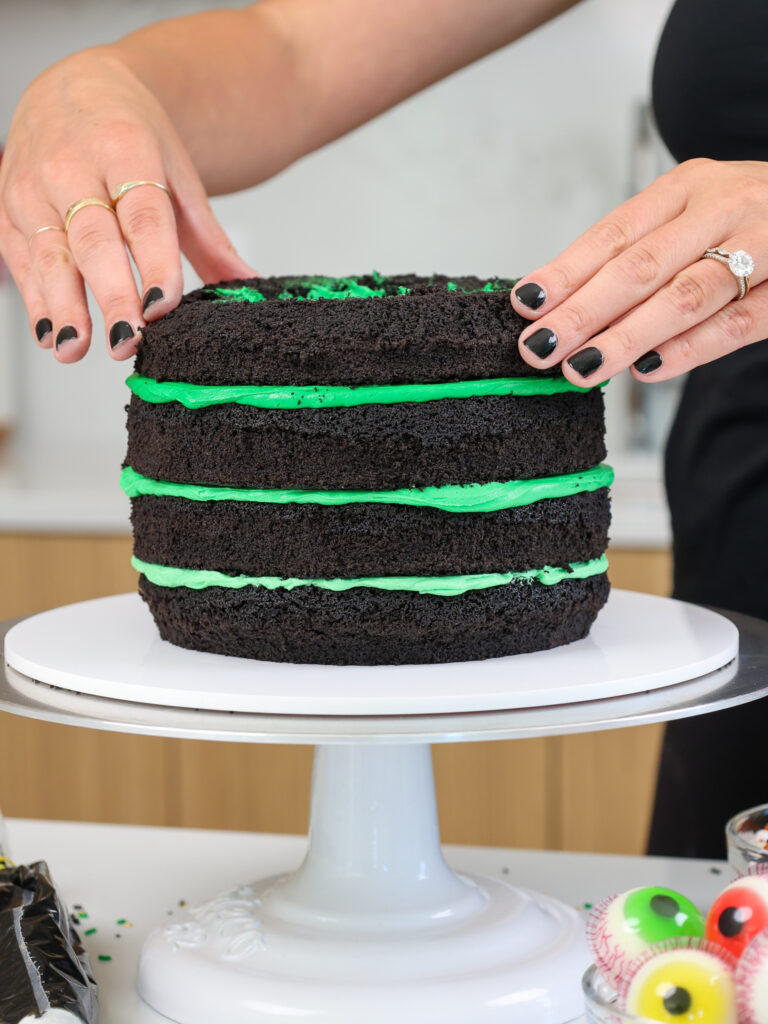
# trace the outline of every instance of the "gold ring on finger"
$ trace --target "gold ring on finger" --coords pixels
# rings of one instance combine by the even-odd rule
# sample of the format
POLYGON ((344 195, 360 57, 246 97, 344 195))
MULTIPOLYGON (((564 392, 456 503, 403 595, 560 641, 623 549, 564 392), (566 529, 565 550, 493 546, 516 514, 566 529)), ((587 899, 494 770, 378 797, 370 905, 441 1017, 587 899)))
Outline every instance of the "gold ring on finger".
POLYGON ((39 234, 48 231, 57 231, 64 232, 65 230, 62 226, 56 225, 45 225, 34 230, 27 238, 28 245, 31 245, 33 238, 39 234))
POLYGON ((746 252, 742 250, 731 252, 721 248, 710 248, 705 251, 702 258, 713 259, 726 265, 737 280, 739 287, 739 294, 736 301, 743 300, 750 290, 750 275, 754 272, 755 266, 753 258, 746 252))
POLYGON ((64 216, 64 230, 69 232, 69 226, 72 222, 73 217, 87 206, 102 206, 111 213, 115 212, 114 206, 105 199, 99 199, 95 196, 89 196, 85 199, 78 199, 77 202, 72 204, 64 216))
POLYGON ((171 194, 170 189, 162 183, 148 180, 138 180, 136 181, 131 181, 120 184, 112 195, 112 199, 115 207, 125 194, 136 187, 145 186, 151 186, 163 190, 170 198, 171 194))

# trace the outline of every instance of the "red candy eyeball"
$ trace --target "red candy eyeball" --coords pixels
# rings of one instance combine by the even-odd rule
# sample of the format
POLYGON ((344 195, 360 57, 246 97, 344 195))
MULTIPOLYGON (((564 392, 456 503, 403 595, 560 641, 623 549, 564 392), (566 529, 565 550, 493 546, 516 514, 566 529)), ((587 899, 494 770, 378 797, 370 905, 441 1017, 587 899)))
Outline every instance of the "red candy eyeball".
POLYGON ((710 908, 706 924, 706 939, 723 947, 738 958, 756 935, 768 926, 768 875, 759 874, 738 879, 724 890, 710 908))

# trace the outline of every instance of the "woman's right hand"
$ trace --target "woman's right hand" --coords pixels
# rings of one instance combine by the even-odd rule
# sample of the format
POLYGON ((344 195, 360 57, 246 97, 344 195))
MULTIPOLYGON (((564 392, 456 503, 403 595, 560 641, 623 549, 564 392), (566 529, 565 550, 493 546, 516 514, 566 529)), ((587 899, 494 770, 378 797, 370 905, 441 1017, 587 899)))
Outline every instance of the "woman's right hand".
POLYGON ((103 314, 111 357, 122 361, 135 353, 139 327, 176 307, 182 295, 181 249, 205 282, 252 276, 255 272, 240 259, 212 213, 201 180, 163 107, 131 70, 106 47, 80 52, 49 68, 27 88, 14 115, 0 169, 0 249, 25 301, 33 334, 41 348, 52 348, 58 361, 68 363, 81 359, 90 345, 92 327, 84 288, 87 283, 103 314), (126 192, 113 211, 91 204, 74 213, 68 232, 63 231, 66 212, 79 199, 98 198, 109 203, 121 184, 144 180, 165 185, 171 193, 144 184, 126 192), (141 286, 135 283, 127 251, 137 267, 141 286))

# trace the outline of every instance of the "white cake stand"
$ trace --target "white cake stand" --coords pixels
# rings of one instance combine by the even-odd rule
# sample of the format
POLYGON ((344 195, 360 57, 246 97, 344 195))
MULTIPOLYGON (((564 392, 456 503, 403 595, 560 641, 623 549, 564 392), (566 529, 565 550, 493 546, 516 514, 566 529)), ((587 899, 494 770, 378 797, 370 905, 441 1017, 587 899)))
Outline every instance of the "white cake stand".
POLYGON ((217 740, 315 743, 309 852, 299 871, 245 884, 187 912, 153 933, 144 947, 139 970, 139 993, 156 1010, 181 1024, 263 1024, 296 1017, 341 1024, 517 1022, 559 1024, 581 1013, 580 976, 589 960, 575 909, 496 879, 456 875, 441 855, 429 743, 588 731, 680 717, 742 703, 768 693, 768 625, 665 599, 614 590, 589 638, 551 652, 455 665, 359 668, 285 665, 188 652, 161 642, 146 609, 134 594, 94 601, 46 612, 14 625, 6 632, 6 678, 0 689, 0 708, 30 717, 96 728, 217 740))

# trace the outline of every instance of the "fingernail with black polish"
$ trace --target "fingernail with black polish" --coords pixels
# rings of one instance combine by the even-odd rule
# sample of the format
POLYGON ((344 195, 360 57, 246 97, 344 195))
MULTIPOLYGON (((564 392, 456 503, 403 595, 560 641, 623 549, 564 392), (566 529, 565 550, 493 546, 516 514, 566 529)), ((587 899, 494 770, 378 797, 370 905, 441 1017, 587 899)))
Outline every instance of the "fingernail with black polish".
POLYGON ((635 369, 642 374, 649 374, 660 368, 663 362, 662 357, 657 351, 653 350, 641 356, 633 365, 635 369))
POLYGON ((543 288, 538 284, 534 282, 529 282, 515 289, 515 295, 520 303, 529 308, 534 310, 540 308, 546 300, 546 294, 543 288))
POLYGON ((164 293, 160 287, 154 286, 148 290, 143 299, 142 311, 146 312, 149 307, 156 302, 164 298, 164 293))
POLYGON ((524 340, 523 344, 540 359, 545 359, 554 351, 557 346, 557 337, 555 333, 548 328, 543 327, 537 330, 524 340))
POLYGON ((111 328, 109 334, 109 339, 110 347, 113 349, 123 342, 134 336, 134 330, 128 322, 124 321, 118 321, 111 328))
POLYGON ((75 327, 70 325, 61 328, 56 337, 55 346, 57 350, 64 344, 78 337, 77 331, 75 327))
POLYGON ((595 347, 589 347, 578 352, 567 361, 569 365, 575 371, 582 377, 588 377, 598 369, 604 362, 604 356, 601 350, 595 347))
POLYGON ((35 325, 35 332, 38 341, 42 341, 43 338, 52 331, 52 321, 48 318, 40 318, 35 325))

